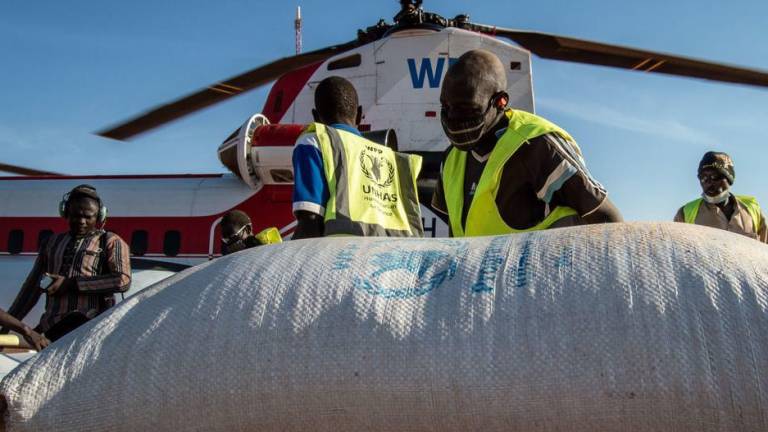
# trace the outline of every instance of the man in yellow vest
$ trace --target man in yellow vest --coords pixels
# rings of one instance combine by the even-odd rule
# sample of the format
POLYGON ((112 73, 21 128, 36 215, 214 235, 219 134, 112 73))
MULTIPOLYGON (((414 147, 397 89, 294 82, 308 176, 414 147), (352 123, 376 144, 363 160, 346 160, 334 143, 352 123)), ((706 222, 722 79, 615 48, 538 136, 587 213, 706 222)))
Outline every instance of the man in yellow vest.
POLYGON ((504 66, 493 53, 483 50, 473 50, 464 54, 448 70, 441 91, 441 120, 444 131, 450 142, 432 202, 433 209, 446 216, 453 237, 496 235, 591 223, 618 222, 622 220, 620 213, 607 197, 607 191, 589 174, 578 145, 568 133, 554 124, 533 114, 508 108, 507 80, 504 66))
POLYGON ((698 177, 703 192, 701 197, 686 204, 680 208, 675 216, 674 221, 696 224, 722 229, 753 238, 768 244, 768 233, 765 218, 756 199, 750 196, 734 195, 730 190, 735 178, 735 171, 733 161, 726 153, 709 151, 703 156, 698 169, 698 177))
POLYGON ((293 154, 294 184, 293 211, 298 223, 293 239, 338 235, 420 237, 423 231, 417 193, 416 180, 421 167, 421 156, 402 154, 363 138, 356 127, 362 116, 357 94, 352 84, 344 78, 332 76, 321 81, 315 91, 315 108, 312 112, 316 122, 308 125, 297 140, 293 154))

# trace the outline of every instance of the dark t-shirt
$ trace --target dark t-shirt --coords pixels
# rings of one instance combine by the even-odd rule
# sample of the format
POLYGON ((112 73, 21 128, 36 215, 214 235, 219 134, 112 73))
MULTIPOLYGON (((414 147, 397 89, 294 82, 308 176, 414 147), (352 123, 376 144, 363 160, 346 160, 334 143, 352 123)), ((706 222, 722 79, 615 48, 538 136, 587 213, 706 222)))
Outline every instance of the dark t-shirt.
MULTIPOLYGON (((572 143, 564 139, 559 134, 550 133, 531 139, 522 145, 514 155, 507 161, 502 171, 501 182, 496 199, 496 203, 502 218, 510 227, 520 230, 530 228, 541 222, 547 214, 558 206, 572 207, 579 215, 561 220, 553 226, 568 226, 582 223, 580 218, 594 212, 608 195, 603 186, 591 177, 581 156, 572 143)), ((462 218, 462 225, 466 227, 466 218, 474 192, 490 153, 484 157, 469 151, 464 181, 464 202, 462 218)), ((447 208, 442 181, 442 168, 430 207, 447 216, 447 208)))

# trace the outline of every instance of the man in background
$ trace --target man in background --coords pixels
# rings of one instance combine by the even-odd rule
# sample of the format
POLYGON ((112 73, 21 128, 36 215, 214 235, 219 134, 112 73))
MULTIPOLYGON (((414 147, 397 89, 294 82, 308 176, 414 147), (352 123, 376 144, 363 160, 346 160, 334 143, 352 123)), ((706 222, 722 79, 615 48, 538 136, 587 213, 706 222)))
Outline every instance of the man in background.
POLYGON ((707 226, 725 230, 746 236, 768 244, 768 233, 765 218, 756 199, 751 196, 732 194, 731 188, 735 180, 735 168, 731 158, 727 153, 710 151, 705 153, 699 164, 698 173, 699 182, 702 189, 702 196, 686 204, 680 208, 674 218, 674 222, 682 222, 707 226))
POLYGON ((52 235, 41 249, 32 269, 8 312, 21 321, 35 305, 44 292, 46 296, 45 311, 36 329, 53 342, 103 312, 115 304, 114 294, 126 292, 130 288, 131 274, 129 247, 119 236, 103 229, 107 216, 107 210, 93 186, 79 185, 63 196, 59 206, 59 214, 68 221, 69 231, 52 235))

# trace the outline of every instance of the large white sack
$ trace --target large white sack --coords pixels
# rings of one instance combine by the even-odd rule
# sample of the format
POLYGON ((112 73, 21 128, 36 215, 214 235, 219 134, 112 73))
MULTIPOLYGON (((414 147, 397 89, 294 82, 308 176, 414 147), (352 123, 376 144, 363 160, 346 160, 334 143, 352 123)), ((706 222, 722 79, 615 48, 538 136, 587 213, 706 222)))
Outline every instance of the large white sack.
POLYGON ((181 273, 138 294, 96 321, 76 331, 11 372, 0 385, 9 407, 5 419, 11 431, 536 431, 767 431, 768 415, 768 247, 750 239, 714 229, 672 223, 663 224, 620 224, 562 229, 521 235, 456 240, 374 239, 343 238, 297 241, 242 252, 181 273))

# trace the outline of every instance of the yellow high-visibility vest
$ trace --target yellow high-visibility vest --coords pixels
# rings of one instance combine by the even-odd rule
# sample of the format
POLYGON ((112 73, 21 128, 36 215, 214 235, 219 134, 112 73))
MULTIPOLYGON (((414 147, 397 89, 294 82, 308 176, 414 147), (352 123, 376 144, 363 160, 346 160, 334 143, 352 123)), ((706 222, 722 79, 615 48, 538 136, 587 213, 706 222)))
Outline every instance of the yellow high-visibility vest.
MULTIPOLYGON (((734 195, 737 201, 746 208, 752 219, 753 227, 756 233, 760 228, 761 224, 761 209, 755 197, 743 195, 734 195)), ((684 219, 685 223, 694 224, 703 200, 703 198, 699 198, 684 205, 683 210, 684 219)))
POLYGON ((263 245, 272 244, 277 244, 282 243, 282 237, 279 231, 276 227, 271 227, 265 229, 261 231, 255 235, 256 239, 263 245))
POLYGON ((572 137, 565 131, 556 125, 540 117, 523 111, 507 110, 505 114, 509 120, 509 126, 494 147, 484 168, 474 194, 467 216, 465 226, 461 222, 464 204, 464 181, 467 153, 453 148, 449 153, 443 168, 442 179, 452 234, 456 237, 496 235, 547 229, 557 221, 565 217, 578 214, 571 207, 558 206, 536 225, 527 229, 519 230, 508 226, 502 218, 496 203, 496 198, 499 188, 503 169, 506 163, 527 140, 549 133, 557 133, 565 139, 572 142, 578 151, 578 147, 572 137))
POLYGON ((325 235, 389 236, 398 237, 423 237, 423 230, 416 183, 422 160, 420 156, 400 153, 354 134, 318 123, 311 123, 303 133, 316 133, 323 161, 324 172, 329 189, 329 200, 325 207, 325 235))

